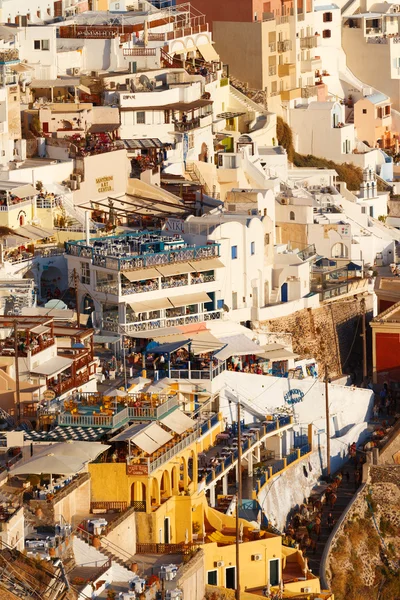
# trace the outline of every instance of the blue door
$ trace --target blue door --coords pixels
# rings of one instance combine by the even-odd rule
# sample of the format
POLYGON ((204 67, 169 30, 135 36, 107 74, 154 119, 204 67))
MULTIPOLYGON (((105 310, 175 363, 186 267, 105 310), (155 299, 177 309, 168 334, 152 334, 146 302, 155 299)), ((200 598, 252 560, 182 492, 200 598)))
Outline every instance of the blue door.
POLYGON ((281 301, 283 302, 287 302, 288 300, 288 287, 287 283, 284 283, 281 287, 281 301))

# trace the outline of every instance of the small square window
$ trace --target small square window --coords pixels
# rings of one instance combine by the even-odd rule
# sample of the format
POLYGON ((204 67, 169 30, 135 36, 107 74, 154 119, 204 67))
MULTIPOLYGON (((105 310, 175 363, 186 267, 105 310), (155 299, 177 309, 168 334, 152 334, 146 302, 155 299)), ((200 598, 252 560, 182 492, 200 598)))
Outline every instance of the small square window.
POLYGON ((136 123, 139 124, 145 124, 145 112, 143 111, 141 111, 136 113, 136 123))
POLYGON ((251 242, 251 246, 250 251, 251 249, 251 255, 254 255, 255 253, 255 242, 253 242, 255 241, 251 242))
POLYGON ((40 40, 34 40, 34 49, 36 50, 40 50, 41 46, 40 40))
POLYGON ((237 247, 236 245, 231 247, 231 256, 232 260, 235 259, 237 259, 238 255, 237 251, 237 247))
POLYGON ((331 38, 331 30, 327 29, 328 30, 323 30, 323 38, 331 38))
POLYGON ((50 47, 50 45, 49 40, 42 40, 41 49, 44 51, 49 51, 50 47))
POLYGON ((363 114, 367 114, 367 109, 363 109, 363 114))

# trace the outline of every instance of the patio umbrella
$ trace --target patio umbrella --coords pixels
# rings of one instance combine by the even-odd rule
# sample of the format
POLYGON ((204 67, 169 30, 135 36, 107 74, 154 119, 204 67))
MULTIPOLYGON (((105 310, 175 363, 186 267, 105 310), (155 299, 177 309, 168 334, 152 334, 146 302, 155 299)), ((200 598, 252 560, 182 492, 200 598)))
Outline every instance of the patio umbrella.
POLYGON ((45 304, 45 308, 61 309, 63 310, 68 308, 66 304, 61 300, 57 299, 51 299, 45 304))
POLYGON ((123 397, 127 396, 127 393, 128 392, 117 389, 115 389, 110 392, 106 392, 104 395, 108 397, 123 397))

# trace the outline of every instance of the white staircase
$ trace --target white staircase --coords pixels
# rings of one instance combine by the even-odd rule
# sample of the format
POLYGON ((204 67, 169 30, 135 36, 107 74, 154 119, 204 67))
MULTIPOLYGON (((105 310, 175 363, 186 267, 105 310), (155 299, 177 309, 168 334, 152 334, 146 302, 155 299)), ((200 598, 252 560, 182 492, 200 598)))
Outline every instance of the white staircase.
POLYGON ((270 293, 269 302, 269 304, 275 304, 279 302, 279 287, 274 287, 270 293))
POLYGON ((261 114, 267 114, 268 112, 263 106, 255 102, 248 97, 236 88, 230 85, 230 94, 247 110, 245 111, 253 112, 261 114))

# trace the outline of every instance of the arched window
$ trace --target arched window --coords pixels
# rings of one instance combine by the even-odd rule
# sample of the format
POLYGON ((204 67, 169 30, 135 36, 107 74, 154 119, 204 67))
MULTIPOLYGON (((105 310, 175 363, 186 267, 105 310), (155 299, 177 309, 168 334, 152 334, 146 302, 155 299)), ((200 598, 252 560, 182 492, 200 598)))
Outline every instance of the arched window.
POLYGON ((331 252, 332 258, 348 258, 348 250, 347 246, 342 243, 337 242, 339 243, 334 244, 334 245, 331 252))
POLYGON ((291 221, 295 221, 295 215, 294 211, 290 211, 290 215, 289 216, 291 221))

